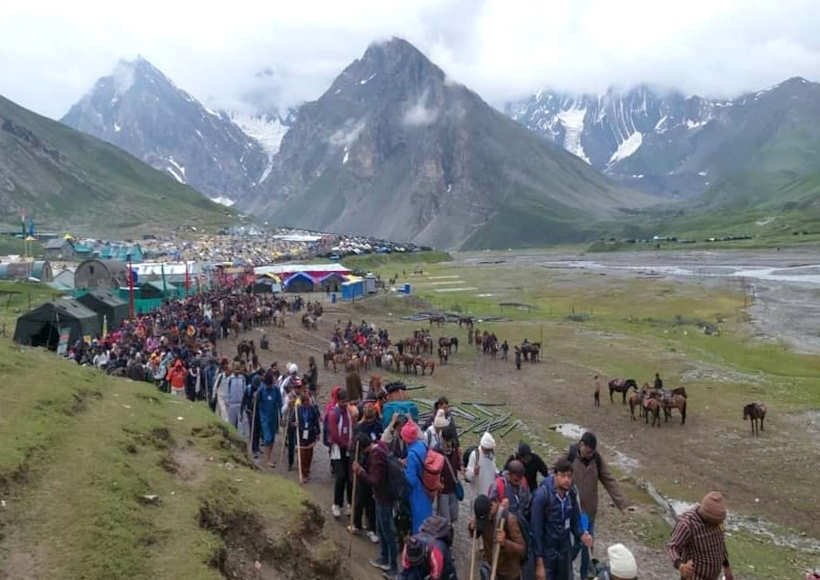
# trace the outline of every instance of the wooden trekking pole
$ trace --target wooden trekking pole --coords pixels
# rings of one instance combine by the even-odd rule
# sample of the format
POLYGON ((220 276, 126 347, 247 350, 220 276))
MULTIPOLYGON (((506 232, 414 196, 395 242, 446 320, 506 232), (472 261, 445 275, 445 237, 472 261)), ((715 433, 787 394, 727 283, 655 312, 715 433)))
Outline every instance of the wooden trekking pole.
POLYGON ((287 436, 289 417, 290 410, 287 408, 283 424, 283 428, 284 434, 282 440, 282 446, 280 454, 280 465, 284 461, 286 442, 287 444, 287 436))
POLYGON ((299 409, 301 405, 301 400, 297 398, 294 411, 296 416, 296 444, 297 462, 297 466, 299 473, 299 478, 300 484, 304 483, 303 479, 302 464, 301 454, 300 435, 301 434, 299 414, 299 409))
MULTIPOLYGON (((493 554, 492 565, 490 580, 495 580, 497 572, 498 561, 499 559, 501 547, 500 543, 498 543, 496 538, 493 538, 494 544, 493 554)), ((499 525, 497 531, 502 531, 503 529, 504 521, 503 512, 499 518, 499 525)))
POLYGON ((478 522, 476 521, 474 525, 474 531, 473 529, 471 548, 471 553, 470 570, 468 580, 474 580, 474 576, 476 559, 477 550, 476 546, 477 542, 477 532, 478 522))
POLYGON ((252 450, 254 429, 255 427, 257 408, 257 404, 259 396, 259 391, 258 389, 254 396, 254 401, 252 409, 251 427, 248 440, 248 453, 249 459, 253 460, 253 454, 252 450))
MULTIPOLYGON (((348 552, 348 557, 350 557, 352 553, 352 537, 354 529, 353 525, 355 514, 357 483, 358 478, 357 473, 354 472, 353 476, 350 517, 348 530, 351 535, 348 552)), ((359 451, 359 443, 357 440, 355 448, 355 454, 353 458, 354 461, 358 461, 359 451)))

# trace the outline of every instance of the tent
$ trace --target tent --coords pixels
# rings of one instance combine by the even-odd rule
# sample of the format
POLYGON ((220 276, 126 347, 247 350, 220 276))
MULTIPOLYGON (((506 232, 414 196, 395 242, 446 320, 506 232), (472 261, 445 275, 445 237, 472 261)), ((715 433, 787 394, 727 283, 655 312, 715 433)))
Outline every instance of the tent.
POLYGON ((250 292, 253 294, 264 294, 281 292, 281 284, 270 276, 262 276, 257 278, 256 281, 250 287, 250 292))
POLYGON ((151 281, 140 285, 139 290, 139 297, 146 299, 164 299, 168 297, 176 297, 181 294, 176 286, 168 282, 164 284, 160 281, 151 281))
POLYGON ((77 298, 77 301, 98 314, 101 328, 104 315, 107 320, 107 329, 112 330, 119 328, 122 321, 128 318, 129 314, 129 308, 128 303, 119 298, 112 290, 106 289, 98 289, 89 292, 77 298))
POLYGON ((332 272, 327 274, 320 279, 321 291, 339 292, 342 285, 345 281, 344 276, 337 272, 332 272))
POLYGON ((52 350, 56 350, 59 342, 61 329, 68 329, 69 334, 68 341, 69 345, 85 336, 94 337, 100 333, 101 324, 98 315, 74 299, 60 299, 55 301, 45 303, 33 310, 19 317, 15 328, 14 341, 20 344, 35 346, 45 346, 52 350))
POLYGON ((283 285, 284 290, 290 292, 314 292, 314 281, 311 276, 304 272, 297 272, 288 278, 283 285))
POLYGON ((75 288, 80 289, 109 288, 115 288, 128 285, 128 277, 127 264, 111 260, 104 261, 96 259, 88 259, 81 263, 75 271, 75 288))

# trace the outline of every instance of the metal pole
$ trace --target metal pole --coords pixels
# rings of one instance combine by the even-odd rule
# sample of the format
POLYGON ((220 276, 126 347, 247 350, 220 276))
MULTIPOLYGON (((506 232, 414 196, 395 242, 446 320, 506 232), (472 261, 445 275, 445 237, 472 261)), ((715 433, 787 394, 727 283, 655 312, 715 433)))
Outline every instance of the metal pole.
POLYGON ((128 257, 128 273, 129 295, 129 319, 133 320, 135 318, 134 305, 134 291, 133 268, 131 255, 129 252, 128 257))

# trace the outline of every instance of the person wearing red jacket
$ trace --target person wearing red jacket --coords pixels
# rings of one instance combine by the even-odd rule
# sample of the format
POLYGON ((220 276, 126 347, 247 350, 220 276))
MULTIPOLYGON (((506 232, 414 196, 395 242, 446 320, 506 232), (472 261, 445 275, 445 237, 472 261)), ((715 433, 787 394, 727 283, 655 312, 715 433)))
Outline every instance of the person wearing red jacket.
POLYGON ((328 412, 327 423, 329 435, 331 466, 334 477, 334 502, 331 508, 331 512, 334 518, 340 517, 346 496, 349 508, 352 496, 352 481, 350 475, 350 451, 353 438, 353 424, 348 407, 348 395, 346 390, 340 389, 338 393, 338 403, 328 412))
POLYGON ((177 359, 174 364, 168 372, 166 379, 171 386, 171 393, 176 396, 180 397, 184 396, 187 377, 188 372, 181 359, 177 359))

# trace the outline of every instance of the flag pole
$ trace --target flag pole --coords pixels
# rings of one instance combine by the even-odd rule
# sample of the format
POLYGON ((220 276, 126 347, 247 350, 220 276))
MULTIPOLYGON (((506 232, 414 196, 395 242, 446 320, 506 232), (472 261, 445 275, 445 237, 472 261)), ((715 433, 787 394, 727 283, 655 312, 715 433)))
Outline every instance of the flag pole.
POLYGON ((131 254, 129 252, 128 257, 128 273, 129 295, 129 317, 132 321, 135 317, 134 306, 134 283, 133 276, 134 274, 131 254))

